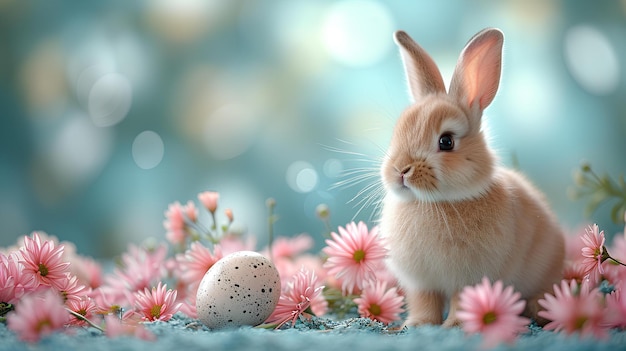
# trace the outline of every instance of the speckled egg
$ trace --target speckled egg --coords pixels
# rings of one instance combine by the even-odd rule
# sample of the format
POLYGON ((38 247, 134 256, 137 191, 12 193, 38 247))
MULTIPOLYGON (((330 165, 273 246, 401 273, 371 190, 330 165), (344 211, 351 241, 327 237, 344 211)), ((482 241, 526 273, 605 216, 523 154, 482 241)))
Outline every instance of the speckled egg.
POLYGON ((196 307, 198 319, 208 327, 213 328, 236 327, 244 325, 254 326, 263 323, 271 314, 275 308, 279 299, 281 288, 279 273, 271 261, 259 253, 250 251, 241 251, 227 255, 213 265, 207 272, 201 281, 197 293, 196 307))

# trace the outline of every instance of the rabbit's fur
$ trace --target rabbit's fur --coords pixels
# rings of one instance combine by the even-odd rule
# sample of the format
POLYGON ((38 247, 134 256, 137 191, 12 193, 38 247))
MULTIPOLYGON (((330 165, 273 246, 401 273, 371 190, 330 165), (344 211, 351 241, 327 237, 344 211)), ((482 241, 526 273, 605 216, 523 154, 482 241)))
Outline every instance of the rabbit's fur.
POLYGON ((492 281, 502 280, 505 285, 512 285, 527 301, 526 315, 536 317, 538 299, 561 279, 564 259, 564 239, 559 225, 542 194, 517 172, 500 167, 481 130, 482 111, 492 102, 499 85, 503 37, 498 29, 485 29, 472 38, 461 54, 447 93, 440 72, 431 57, 403 31, 396 32, 394 36, 403 60, 410 92, 415 102, 402 113, 395 127, 391 141, 381 168, 381 175, 386 194, 384 199, 380 227, 389 249, 388 265, 395 274, 406 294, 409 311, 406 325, 442 324, 445 305, 449 302, 449 312, 445 325, 458 325, 455 314, 458 296, 463 287, 479 283, 484 275, 492 281))

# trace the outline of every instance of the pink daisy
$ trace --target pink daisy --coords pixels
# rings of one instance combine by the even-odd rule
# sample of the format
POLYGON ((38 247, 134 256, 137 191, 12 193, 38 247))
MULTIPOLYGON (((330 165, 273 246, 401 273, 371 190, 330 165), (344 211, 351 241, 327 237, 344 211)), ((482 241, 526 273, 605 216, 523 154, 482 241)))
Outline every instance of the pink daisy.
POLYGON ((13 253, 8 256, 0 253, 0 302, 14 304, 25 294, 34 291, 39 284, 34 275, 32 274, 26 274, 22 271, 24 267, 20 260, 18 253, 13 253))
POLYGON ((288 322, 291 322, 291 327, 295 326, 296 321, 298 317, 310 308, 312 312, 316 313, 320 315, 326 312, 327 307, 327 303, 322 294, 323 286, 320 285, 315 273, 302 269, 292 279, 292 280, 282 292, 277 305, 274 311, 266 321, 268 323, 278 323, 276 330, 288 322))
MULTIPOLYGON (((94 300, 88 297, 84 296, 79 299, 70 299, 66 301, 66 307, 70 310, 80 315, 93 322, 94 315, 97 313, 97 308, 95 304, 94 300)), ((88 326, 87 322, 73 315, 71 315, 69 323, 70 325, 79 326, 88 326)))
POLYGON ((146 341, 156 341, 156 336, 146 329, 145 326, 132 318, 131 314, 127 314, 121 319, 114 315, 106 315, 104 318, 106 326, 105 332, 108 338, 114 338, 122 336, 133 336, 146 341))
POLYGON ((189 201, 185 207, 178 202, 175 202, 169 205, 168 209, 165 213, 166 220, 162 223, 166 231, 166 237, 169 242, 176 245, 184 245, 189 235, 187 220, 193 222, 197 222, 197 210, 193 202, 189 201))
POLYGON ((50 289, 46 289, 42 294, 34 293, 24 296, 15 307, 15 311, 7 316, 8 328, 16 333, 21 340, 29 342, 37 342, 42 336, 50 334, 57 330, 62 329, 69 319, 69 315, 64 306, 58 293, 50 289))
POLYGON ((607 256, 610 251, 611 260, 610 258, 607 263, 602 267, 605 271, 603 277, 611 283, 616 284, 621 281, 626 281, 626 268, 616 262, 626 262, 626 239, 621 235, 615 235, 611 246, 607 250, 607 256))
POLYGON ((353 222, 346 225, 345 230, 342 226, 338 228, 339 234, 332 232, 331 234, 332 240, 326 240, 327 247, 323 248, 323 252, 329 256, 324 266, 328 271, 328 275, 333 275, 338 279, 342 281, 342 289, 344 293, 351 294, 357 289, 362 289, 365 282, 370 280, 374 280, 376 268, 382 264, 387 253, 378 234, 378 227, 373 228, 369 232, 367 227, 363 222, 359 222, 358 225, 353 222))
POLYGON ((626 327, 626 298, 624 298, 624 289, 623 291, 624 284, 621 284, 622 288, 619 288, 608 295, 606 295, 607 311, 608 315, 607 318, 607 322, 609 327, 616 327, 622 329, 626 327))
POLYGON ((554 286, 554 295, 546 293, 544 299, 540 299, 538 302, 545 310, 539 311, 539 316, 552 321, 543 328, 546 330, 553 330, 557 332, 563 331, 568 334, 579 333, 583 336, 594 336, 599 338, 603 338, 607 336, 605 316, 605 308, 602 303, 602 297, 597 288, 590 289, 588 281, 578 286, 575 280, 567 281, 562 279, 560 287, 556 283, 554 286))
POLYGON ((565 261, 577 262, 581 261, 583 257, 581 255, 581 249, 585 246, 584 242, 580 239, 586 232, 588 226, 581 226, 576 229, 569 232, 564 235, 565 243, 565 261))
POLYGON ((86 289, 84 285, 80 285, 78 280, 76 276, 66 273, 66 278, 59 283, 58 289, 65 301, 70 300, 79 300, 88 294, 88 290, 86 289))
POLYGON ((187 295, 184 299, 180 299, 178 300, 181 304, 179 311, 184 314, 191 318, 197 319, 196 298, 196 296, 192 294, 187 295))
POLYGON ((121 259, 122 263, 120 268, 116 268, 113 275, 105 278, 107 285, 121 291, 126 290, 132 292, 139 291, 154 285, 167 273, 164 265, 167 253, 167 246, 163 244, 151 249, 136 246, 131 244, 126 253, 122 254, 121 259))
POLYGON ((97 289, 92 291, 89 296, 93 299, 97 308, 96 313, 102 315, 115 314, 117 315, 122 309, 125 304, 128 304, 128 299, 126 296, 125 291, 121 291, 118 289, 108 286, 102 286, 97 289))
POLYGON ((604 246, 605 240, 604 232, 599 230, 598 226, 595 224, 586 228, 586 233, 581 238, 585 245, 581 250, 583 258, 581 264, 585 272, 593 282, 599 281, 600 275, 604 274, 604 270, 601 264, 607 259, 606 250, 604 246))
POLYGON ((154 321, 158 320, 163 321, 167 321, 181 308, 181 303, 176 303, 177 294, 177 290, 166 290, 168 285, 159 283, 157 287, 153 287, 150 291, 147 287, 143 292, 139 291, 134 294, 136 309, 142 315, 142 319, 148 321, 154 321))
POLYGON ((24 245, 21 249, 24 267, 23 272, 33 274, 40 284, 48 286, 52 286, 58 289, 64 282, 68 269, 69 263, 62 260, 64 249, 63 245, 56 246, 52 240, 42 242, 38 233, 33 231, 32 238, 24 236, 24 245))
POLYGON ((216 209, 217 210, 219 198, 220 194, 216 192, 206 191, 207 192, 202 192, 197 195, 198 198, 204 207, 211 213, 215 213, 216 209))
POLYGON ((323 267, 323 262, 319 255, 307 254, 302 254, 293 259, 287 258, 274 258, 274 264, 278 271, 281 279, 281 285, 284 289, 294 275, 298 274, 299 271, 304 268, 315 273, 319 281, 326 281, 326 271, 323 267))
POLYGON ((189 286, 189 294, 194 295, 202 279, 206 273, 217 261, 223 257, 220 245, 214 246, 214 253, 208 248, 199 242, 193 242, 188 250, 182 255, 178 255, 176 259, 178 265, 177 270, 181 280, 189 286))
POLYGON ((310 235, 306 234, 301 234, 294 237, 289 238, 285 237, 279 237, 275 239, 272 245, 272 259, 286 258, 290 259, 294 259, 300 254, 312 248, 314 244, 314 242, 310 235))
POLYGON ((78 255, 74 255, 71 260, 70 271, 73 275, 76 275, 80 283, 80 284, 84 285, 89 288, 94 289, 100 286, 102 283, 103 274, 101 265, 92 258, 78 255))
POLYGON ((220 238, 219 243, 223 256, 236 252, 243 251, 255 251, 256 244, 256 240, 254 236, 248 236, 244 237, 238 233, 225 233, 225 235, 220 238))
POLYGON ((360 316, 372 319, 387 324, 400 319, 399 314, 403 312, 403 297, 399 295, 397 289, 393 287, 387 290, 387 286, 386 282, 377 281, 376 284, 370 284, 365 287, 360 297, 353 300, 358 305, 358 312, 360 316))
POLYGON ((579 263, 581 262, 566 262, 563 272, 563 279, 568 280, 566 281, 575 280, 579 284, 583 282, 589 274, 586 274, 584 266, 579 263))
POLYGON ((228 220, 229 220, 229 224, 233 224, 232 223, 234 220, 234 215, 232 209, 228 208, 224 210, 224 213, 228 220))
POLYGON ((519 315, 524 311, 526 302, 520 299, 521 294, 514 291, 512 285, 504 288, 502 281, 496 281, 492 286, 488 278, 484 277, 481 283, 474 286, 466 286, 459 295, 459 310, 456 315, 462 323, 463 330, 467 333, 482 333, 484 347, 491 347, 503 342, 512 342, 518 334, 526 331, 530 320, 519 315))

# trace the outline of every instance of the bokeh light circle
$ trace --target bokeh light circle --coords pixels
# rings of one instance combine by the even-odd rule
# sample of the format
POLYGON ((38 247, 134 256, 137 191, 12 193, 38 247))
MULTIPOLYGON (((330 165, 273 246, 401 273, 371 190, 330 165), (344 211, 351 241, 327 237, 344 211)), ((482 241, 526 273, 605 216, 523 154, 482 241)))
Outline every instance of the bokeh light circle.
POLYGON ((322 39, 325 49, 332 58, 346 65, 362 67, 374 64, 381 60, 390 51, 392 44, 391 35, 394 29, 394 24, 390 12, 383 3, 369 0, 349 0, 334 3, 329 9, 323 25, 322 34, 322 39))
POLYGON ((341 161, 339 160, 334 158, 330 158, 324 162, 323 169, 324 175, 329 178, 335 178, 341 176, 341 174, 343 170, 343 165, 341 161))
POLYGON ((249 149, 253 142, 258 131, 258 122, 256 114, 241 104, 227 104, 211 112, 204 121, 204 142, 210 155, 217 159, 223 160, 235 158, 249 149))
POLYGON ((147 130, 149 131, 144 131, 135 137, 132 146, 132 155, 134 161, 138 167, 146 170, 154 168, 160 164, 164 155, 164 144, 160 136, 156 132, 147 130))
POLYGON ((117 73, 110 73, 101 76, 93 85, 89 93, 88 102, 88 107, 89 113, 95 125, 101 127, 109 127, 115 125, 123 120, 129 112, 132 101, 132 87, 130 82, 124 75, 117 73))
POLYGON ((301 193, 308 193, 315 189, 318 183, 319 177, 317 172, 310 163, 303 161, 296 161, 287 168, 286 175, 287 184, 295 191, 301 193))
POLYGON ((597 95, 605 95, 614 92, 617 88, 619 84, 620 74, 620 67, 618 57, 612 44, 604 34, 594 27, 587 25, 579 25, 569 29, 565 35, 564 44, 564 57, 568 68, 573 77, 579 84, 584 89, 590 93, 597 95))
POLYGON ((46 160, 51 174, 63 184, 75 187, 91 180, 100 172, 109 159, 113 145, 113 136, 109 130, 95 127, 88 119, 81 115, 71 115, 57 132, 53 135, 50 143, 45 143, 39 151, 42 155, 46 155, 46 160))

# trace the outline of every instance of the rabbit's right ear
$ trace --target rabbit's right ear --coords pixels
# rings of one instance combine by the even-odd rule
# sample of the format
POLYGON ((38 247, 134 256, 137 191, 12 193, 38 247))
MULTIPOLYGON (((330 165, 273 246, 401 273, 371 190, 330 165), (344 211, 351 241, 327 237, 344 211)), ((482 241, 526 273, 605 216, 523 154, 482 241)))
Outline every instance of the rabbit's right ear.
POLYGON ((440 71, 433 60, 424 49, 419 46, 405 31, 398 31, 394 33, 394 40, 399 47, 411 96, 414 102, 419 101, 426 95, 443 92, 445 93, 445 86, 440 71))

